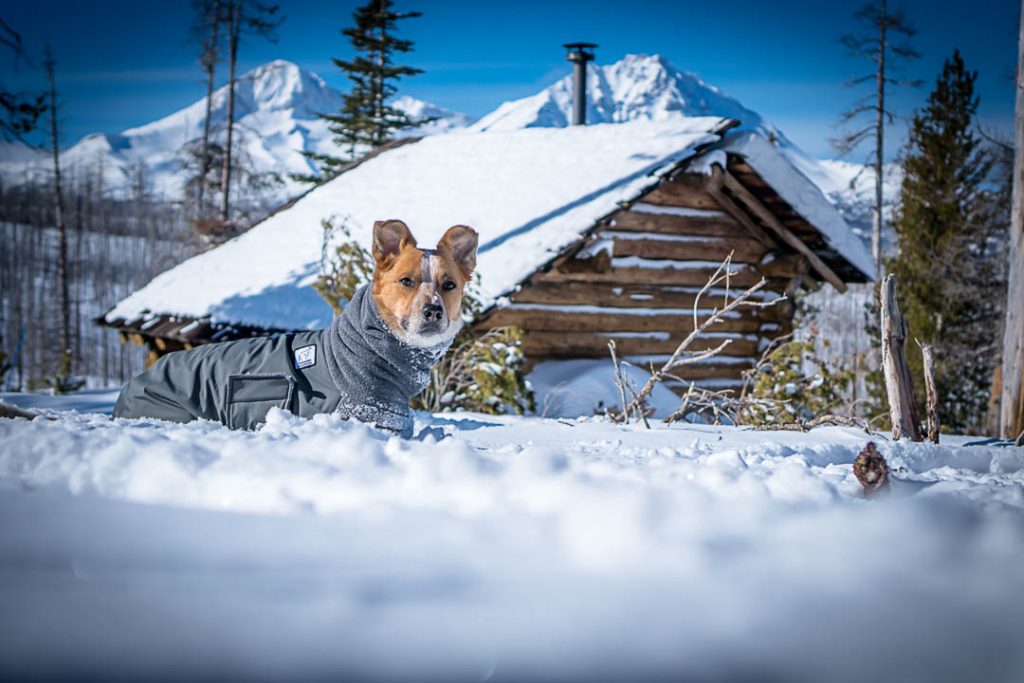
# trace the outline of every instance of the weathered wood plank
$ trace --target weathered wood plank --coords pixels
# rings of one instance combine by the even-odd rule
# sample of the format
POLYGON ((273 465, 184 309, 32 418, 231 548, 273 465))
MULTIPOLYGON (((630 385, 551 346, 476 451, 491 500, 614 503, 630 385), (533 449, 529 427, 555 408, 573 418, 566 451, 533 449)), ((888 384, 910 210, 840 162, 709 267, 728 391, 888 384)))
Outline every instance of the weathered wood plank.
MULTIPOLYGON (((602 357, 608 355, 608 342, 614 339, 616 343, 617 353, 632 355, 670 355, 676 349, 682 338, 658 339, 625 336, 612 333, 590 333, 559 331, 533 331, 524 334, 523 349, 528 356, 549 356, 569 353, 565 350, 570 347, 585 357, 602 357)), ((720 355, 726 358, 748 358, 752 359, 757 357, 758 341, 738 338, 724 348, 720 355)), ((703 351, 717 347, 725 340, 720 337, 697 341, 693 347, 694 351, 703 351)))
MULTIPOLYGON (((592 313, 566 312, 555 309, 518 308, 510 307, 494 310, 486 319, 485 326, 491 327, 516 326, 528 331, 543 330, 585 332, 665 332, 671 334, 687 334, 694 329, 693 315, 680 313, 668 314, 657 313, 637 315, 615 312, 592 313)), ((777 311, 772 308, 759 309, 744 309, 735 317, 726 318, 712 327, 710 331, 757 333, 764 323, 781 323, 789 320, 788 311, 777 311)), ((698 324, 702 323, 708 316, 698 316, 698 324)))
POLYGON ((642 232, 732 238, 744 238, 749 236, 745 229, 729 216, 725 215, 720 217, 684 216, 645 213, 638 211, 622 211, 613 215, 611 224, 608 229, 620 231, 642 232))
MULTIPOLYGON (((575 282, 537 282, 525 286, 509 298, 516 303, 607 306, 623 308, 689 308, 693 306, 699 287, 694 286, 683 291, 678 288, 670 288, 640 284, 617 286, 609 286, 597 283, 575 282)), ((722 299, 721 295, 706 294, 700 299, 708 306, 721 306, 722 299)))
POLYGON ((669 259, 683 261, 693 260, 708 261, 722 261, 732 252, 734 263, 743 263, 754 264, 759 263, 768 250, 765 246, 748 238, 733 239, 714 238, 700 241, 679 241, 648 239, 614 239, 613 255, 617 257, 630 256, 652 259, 669 259))
MULTIPOLYGON (((538 274, 531 279, 535 282, 583 282, 600 283, 614 286, 638 284, 645 285, 693 286, 703 286, 715 272, 715 267, 661 268, 613 267, 604 273, 581 269, 570 272, 559 267, 546 272, 538 274)), ((795 267, 790 274, 786 269, 787 263, 781 263, 763 274, 768 281, 766 288, 772 291, 784 292, 790 278, 800 273, 795 267)), ((761 279, 762 273, 754 266, 738 266, 733 269, 735 274, 731 279, 731 286, 745 288, 753 285, 761 279)))
POLYGON ((652 236, 648 238, 629 238, 630 233, 605 230, 597 234, 615 242, 612 251, 614 256, 633 256, 650 259, 670 259, 678 261, 723 261, 731 253, 733 263, 760 263, 768 250, 765 246, 747 238, 729 240, 721 238, 674 240, 668 238, 660 240, 652 236))
POLYGON ((735 178, 726 172, 724 178, 724 186, 763 222, 776 233, 779 238, 795 250, 805 255, 815 270, 820 275, 840 292, 845 292, 847 287, 840 277, 809 247, 780 222, 778 218, 767 208, 762 204, 735 178))
POLYGON ((896 441, 905 436, 912 441, 922 441, 918 407, 911 374, 906 359, 904 346, 908 335, 908 326, 898 307, 896 292, 897 281, 896 276, 890 274, 882 282, 880 298, 880 317, 882 365, 888 401, 893 436, 896 441))
POLYGON ((768 233, 753 221, 750 216, 729 197, 722 190, 725 174, 717 165, 713 170, 712 180, 708 189, 709 193, 721 207, 744 227, 750 237, 767 247, 773 247, 777 244, 768 233))
POLYGON ((670 181, 664 182, 642 197, 639 201, 656 205, 703 209, 721 209, 707 191, 707 177, 702 175, 682 174, 670 181))

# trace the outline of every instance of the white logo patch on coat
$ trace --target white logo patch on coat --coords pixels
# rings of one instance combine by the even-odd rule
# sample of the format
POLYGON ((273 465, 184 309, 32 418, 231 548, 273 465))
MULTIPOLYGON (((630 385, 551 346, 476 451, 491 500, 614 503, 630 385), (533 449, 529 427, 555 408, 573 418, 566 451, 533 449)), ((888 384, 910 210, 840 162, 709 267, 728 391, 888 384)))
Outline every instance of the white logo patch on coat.
POLYGON ((296 369, 303 369, 315 365, 316 361, 316 345, 309 345, 295 350, 294 355, 296 369))

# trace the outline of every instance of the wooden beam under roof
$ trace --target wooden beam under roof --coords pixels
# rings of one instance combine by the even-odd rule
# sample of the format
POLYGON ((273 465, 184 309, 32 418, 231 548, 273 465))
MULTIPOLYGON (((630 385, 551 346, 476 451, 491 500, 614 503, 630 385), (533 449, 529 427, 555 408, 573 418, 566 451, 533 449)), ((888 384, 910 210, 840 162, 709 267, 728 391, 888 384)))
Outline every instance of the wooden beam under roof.
POLYGON ((707 191, 716 202, 731 216, 744 227, 753 238, 766 247, 775 248, 776 243, 763 229, 750 219, 749 215, 738 206, 726 195, 722 191, 724 171, 719 165, 715 164, 712 168, 712 176, 707 187, 707 191))
POLYGON ((814 270, 826 281, 833 285, 839 292, 844 292, 848 289, 844 281, 804 242, 788 228, 741 183, 730 173, 726 170, 721 170, 722 186, 718 192, 724 196, 725 191, 730 193, 779 237, 786 244, 806 257, 814 270))

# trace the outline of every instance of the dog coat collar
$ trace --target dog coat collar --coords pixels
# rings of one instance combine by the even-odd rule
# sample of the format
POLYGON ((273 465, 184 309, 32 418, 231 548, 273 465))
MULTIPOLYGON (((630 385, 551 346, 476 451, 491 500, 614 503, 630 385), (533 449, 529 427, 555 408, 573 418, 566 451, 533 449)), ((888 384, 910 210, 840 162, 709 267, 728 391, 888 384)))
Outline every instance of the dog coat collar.
POLYGON ((357 290, 342 312, 334 318, 324 334, 325 362, 341 396, 337 410, 343 416, 357 419, 411 437, 413 419, 408 402, 429 384, 431 369, 447 351, 451 341, 427 348, 414 347, 404 342, 393 333, 380 316, 367 285, 357 290))

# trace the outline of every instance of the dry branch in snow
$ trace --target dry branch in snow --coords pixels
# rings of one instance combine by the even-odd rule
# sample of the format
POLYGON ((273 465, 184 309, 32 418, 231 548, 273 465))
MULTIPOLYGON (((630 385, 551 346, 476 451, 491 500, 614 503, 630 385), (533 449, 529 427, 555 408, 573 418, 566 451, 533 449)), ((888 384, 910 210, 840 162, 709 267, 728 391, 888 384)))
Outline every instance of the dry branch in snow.
MULTIPOLYGON (((667 361, 659 369, 652 368, 651 375, 640 390, 634 393, 628 402, 623 398, 624 404, 620 412, 608 412, 613 419, 620 422, 630 421, 632 415, 639 415, 646 424, 644 409, 646 401, 657 384, 666 379, 681 379, 672 373, 680 368, 718 355, 731 343, 732 339, 726 339, 716 346, 702 351, 689 351, 690 347, 701 335, 735 309, 742 306, 765 308, 772 306, 787 298, 783 295, 767 301, 754 301, 750 298, 765 286, 766 282, 764 278, 730 300, 730 278, 737 273, 730 270, 733 253, 730 253, 711 276, 695 297, 693 305, 693 316, 694 328, 680 343, 667 361), (699 317, 701 299, 711 288, 725 288, 724 305, 720 308, 714 308, 709 316, 701 323, 699 317)), ((684 400, 684 409, 695 398, 694 393, 699 391, 701 401, 713 403, 714 392, 697 389, 691 382, 684 400)), ((613 362, 616 366, 617 383, 621 376, 612 346, 613 362)), ((683 415, 676 411, 669 420, 678 419, 683 415)), ((620 393, 630 389, 628 385, 620 385, 620 393)))
POLYGON ((934 443, 939 443, 938 399, 936 386, 933 351, 932 346, 918 343, 922 350, 923 364, 923 371, 926 393, 927 438, 934 443))

